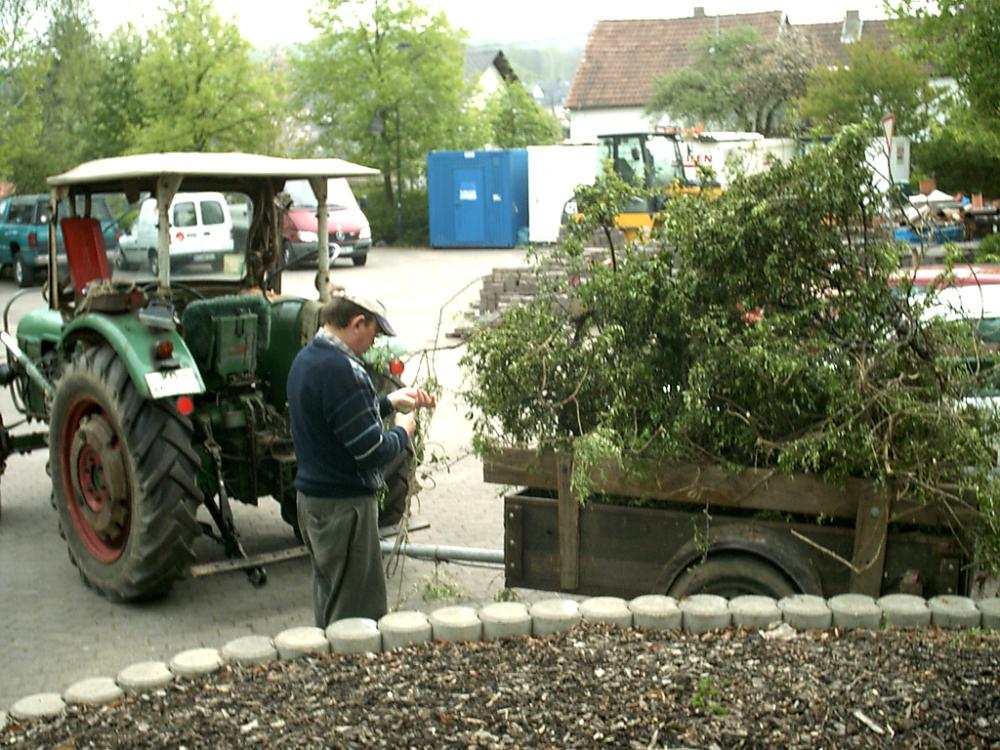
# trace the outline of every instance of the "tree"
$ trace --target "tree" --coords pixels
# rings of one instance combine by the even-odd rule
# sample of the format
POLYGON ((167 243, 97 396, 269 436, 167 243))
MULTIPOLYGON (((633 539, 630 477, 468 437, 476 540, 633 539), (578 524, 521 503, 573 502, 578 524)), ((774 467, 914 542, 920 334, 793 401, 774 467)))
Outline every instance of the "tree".
POLYGON ((516 148, 531 145, 543 145, 557 143, 562 137, 562 128, 554 115, 541 109, 518 80, 503 84, 488 100, 485 107, 484 114, 490 134, 490 142, 495 146, 502 148, 516 148))
POLYGON ((463 35, 452 29, 443 13, 433 15, 411 0, 327 0, 314 11, 312 19, 320 34, 294 60, 294 75, 304 119, 319 124, 318 151, 377 166, 382 172, 384 194, 389 205, 398 205, 394 188, 393 169, 412 177, 422 170, 426 153, 433 149, 474 147, 481 144, 467 108, 469 85, 465 82, 463 35))
POLYGON ((34 181, 39 189, 44 188, 44 177, 69 169, 92 155, 93 124, 100 110, 114 104, 102 102, 98 95, 98 83, 103 57, 103 43, 93 31, 96 23, 89 3, 76 0, 54 0, 42 50, 46 60, 46 71, 39 94, 42 126, 38 141, 34 145, 34 164, 38 172, 34 181))
POLYGON ((0 177, 11 181, 20 188, 31 183, 36 179, 31 173, 31 157, 41 131, 41 106, 38 96, 45 71, 44 57, 39 52, 40 43, 32 28, 39 13, 47 4, 44 0, 37 2, 33 0, 0 0, 0 177))
POLYGON ((977 116, 964 101, 950 98, 940 117, 932 121, 930 127, 930 138, 912 144, 913 170, 920 176, 934 176, 940 189, 952 193, 982 193, 988 196, 1000 196, 1000 131, 982 126, 983 118, 977 116))
POLYGON ((170 0, 162 23, 149 34, 145 56, 139 62, 135 70, 142 120, 131 133, 131 151, 166 151, 171 150, 271 152, 278 136, 283 107, 278 83, 266 68, 252 60, 250 46, 233 23, 223 21, 215 10, 211 0, 170 0))
POLYGON ((1000 88, 996 85, 1000 77, 1000 51, 997 44, 1000 39, 1000 5, 994 0, 936 0, 932 3, 922 0, 900 0, 893 13, 901 20, 901 30, 912 54, 916 57, 936 65, 947 75, 953 76, 973 111, 992 124, 993 129, 1000 129, 1000 88))
POLYGON ((806 95, 797 101, 798 115, 808 123, 830 133, 849 123, 877 122, 888 113, 894 114, 896 131, 909 135, 915 135, 925 130, 927 121, 927 107, 934 95, 929 85, 926 66, 902 57, 893 50, 865 40, 849 46, 847 65, 836 67, 818 66, 809 74, 806 95))
POLYGON ((675 119, 718 127, 756 131, 768 136, 779 135, 788 128, 784 120, 784 105, 805 92, 807 75, 814 62, 814 56, 806 40, 791 33, 782 34, 776 41, 767 41, 749 27, 740 27, 718 34, 705 35, 696 45, 694 61, 690 67, 670 72, 654 82, 653 95, 647 107, 649 113, 658 117, 665 113, 675 119))
POLYGON ((91 129, 86 158, 97 158, 121 155, 130 148, 130 135, 138 131, 143 120, 143 112, 136 77, 137 66, 144 55, 145 41, 131 24, 117 28, 104 44, 96 84, 96 99, 102 104, 97 110, 91 129))
POLYGON ((932 4, 921 0, 900 0, 893 9, 909 54, 915 58, 935 65, 941 73, 955 79, 958 89, 946 99, 939 117, 931 123, 931 136, 925 143, 915 144, 913 152, 914 171, 922 175, 935 175, 944 189, 982 192, 995 196, 1000 195, 1000 108, 1000 53, 997 41, 1000 37, 1000 5, 994 0, 938 0, 932 4))

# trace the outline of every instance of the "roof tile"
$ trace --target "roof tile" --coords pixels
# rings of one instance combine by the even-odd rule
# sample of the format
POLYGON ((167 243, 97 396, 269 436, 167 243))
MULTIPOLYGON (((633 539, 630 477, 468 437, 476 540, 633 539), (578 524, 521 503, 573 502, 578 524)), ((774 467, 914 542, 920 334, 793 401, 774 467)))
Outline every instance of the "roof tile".
POLYGON ((650 98, 654 81, 670 71, 690 65, 693 60, 696 42, 708 33, 723 32, 742 26, 750 26, 767 39, 776 38, 781 30, 785 14, 782 10, 761 13, 662 19, 618 20, 598 21, 590 32, 583 56, 577 68, 566 103, 569 108, 626 107, 643 106, 650 98))

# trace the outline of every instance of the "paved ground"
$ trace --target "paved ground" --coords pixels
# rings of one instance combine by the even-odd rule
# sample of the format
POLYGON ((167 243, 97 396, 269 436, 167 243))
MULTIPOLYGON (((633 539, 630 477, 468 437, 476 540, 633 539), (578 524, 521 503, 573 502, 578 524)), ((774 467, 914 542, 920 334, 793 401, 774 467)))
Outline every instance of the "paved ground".
MULTIPOLYGON (((69 561, 49 500, 50 485, 45 469, 46 453, 12 457, 0 484, 0 613, 4 634, 0 641, 0 712, 26 694, 63 690, 77 680, 93 676, 111 676, 135 661, 168 659, 179 651, 197 646, 220 647, 229 639, 253 633, 272 635, 288 627, 312 624, 307 560, 301 559, 270 566, 268 585, 254 590, 240 572, 180 581, 165 599, 142 605, 115 605, 86 589, 69 561)), ((376 293, 387 305, 391 322, 413 350, 433 343, 439 315, 443 316, 440 344, 457 343, 444 338, 478 293, 478 284, 460 294, 464 287, 493 268, 519 265, 522 251, 374 249, 365 268, 337 265, 332 279, 352 289, 376 293)), ((438 471, 422 495, 418 513, 432 523, 429 529, 415 533, 413 541, 498 549, 502 547, 501 488, 482 483, 480 462, 467 456, 470 429, 456 395, 462 380, 457 364, 461 349, 439 352, 434 360, 437 376, 447 389, 431 425, 431 440, 454 462, 449 471, 438 471)), ((503 587, 502 570, 401 560, 390 577, 390 607, 431 610, 444 605, 442 599, 424 599, 427 590, 454 589, 462 602, 489 603, 503 587)), ((280 549, 295 545, 294 537, 278 516, 276 502, 264 501, 261 508, 237 507, 237 520, 250 553, 280 549)), ((286 276, 285 291, 303 294, 312 292, 312 272, 297 271, 286 276)), ((20 314, 42 303, 38 289, 13 304, 9 324, 12 331, 20 314)), ((220 550, 208 539, 198 546, 199 562, 223 559, 220 550)), ((9 277, 0 279, 0 304, 6 304, 17 289, 9 277)), ((4 388, 0 403, 6 425, 18 418, 4 388)), ((416 374, 411 363, 403 380, 416 374)), ((527 600, 542 594, 522 592, 527 600)))

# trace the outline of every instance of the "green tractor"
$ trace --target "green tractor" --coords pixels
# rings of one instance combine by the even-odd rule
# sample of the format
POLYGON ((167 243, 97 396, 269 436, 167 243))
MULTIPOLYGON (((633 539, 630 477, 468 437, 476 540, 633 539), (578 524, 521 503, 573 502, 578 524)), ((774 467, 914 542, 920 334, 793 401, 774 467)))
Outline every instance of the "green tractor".
MULTIPOLYGON (((12 453, 48 447, 53 499, 71 559, 87 584, 113 600, 134 601, 162 595, 193 564, 195 539, 204 532, 222 544, 229 558, 246 558, 232 515, 233 501, 254 505, 271 496, 280 504, 282 517, 297 532, 293 480, 296 466, 285 396, 287 372, 297 352, 317 332, 320 307, 328 297, 327 180, 376 174, 376 170, 336 159, 287 159, 235 153, 187 153, 128 156, 89 162, 49 179, 51 198, 47 306, 22 316, 15 336, 0 332, 9 364, 0 367, 0 382, 11 387, 15 406, 28 420, 47 423, 45 432, 15 434, 0 424, 0 471, 12 453), (318 300, 281 294, 282 189, 286 180, 307 178, 317 198, 320 244, 316 260, 318 300), (158 214, 156 260, 143 269, 126 269, 106 250, 99 222, 90 214, 98 196, 125 210, 146 195, 156 198, 158 214), (199 248, 181 264, 170 262, 171 249, 190 229, 183 217, 197 216, 198 205, 181 206, 181 195, 223 193, 232 209, 232 232, 225 242, 199 248), (195 511, 204 504, 213 523, 198 522, 195 511), (57 252, 54 231, 61 226, 65 253, 57 252), (68 207, 72 215, 57 216, 59 206, 68 207)), ((405 453, 389 468, 380 526, 399 522, 413 488, 413 453, 405 453)), ((399 386, 383 352, 372 375, 383 392, 399 386)), ((267 580, 263 567, 249 566, 250 581, 258 585, 267 580)))

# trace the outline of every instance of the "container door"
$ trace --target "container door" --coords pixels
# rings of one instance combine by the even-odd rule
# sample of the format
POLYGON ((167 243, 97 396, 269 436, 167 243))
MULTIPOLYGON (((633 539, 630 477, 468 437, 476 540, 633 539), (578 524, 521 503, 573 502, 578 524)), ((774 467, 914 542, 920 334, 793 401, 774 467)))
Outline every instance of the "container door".
POLYGON ((483 171, 479 169, 462 168, 453 170, 453 194, 455 198, 455 239, 458 244, 481 245, 485 239, 485 201, 483 171))

